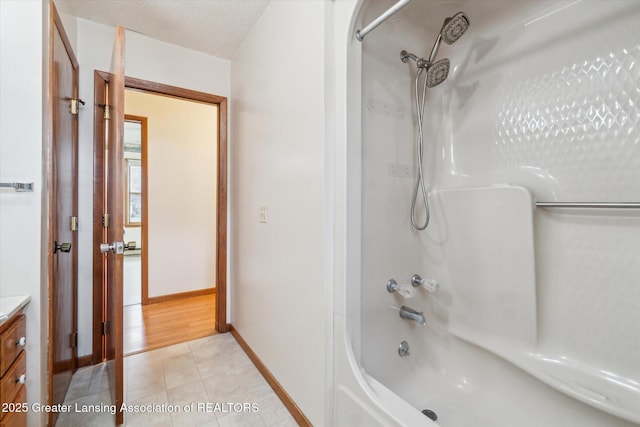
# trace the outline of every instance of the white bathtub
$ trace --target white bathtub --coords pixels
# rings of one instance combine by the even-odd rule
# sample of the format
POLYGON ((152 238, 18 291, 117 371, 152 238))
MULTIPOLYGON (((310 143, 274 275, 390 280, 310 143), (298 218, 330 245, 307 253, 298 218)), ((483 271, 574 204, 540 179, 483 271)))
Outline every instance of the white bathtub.
POLYGON ((416 0, 368 35, 362 43, 354 40, 353 33, 392 5, 394 1, 362 1, 355 5, 343 59, 338 48, 338 67, 345 66, 346 148, 336 148, 336 275, 334 325, 334 426, 439 425, 445 427, 640 426, 640 285, 640 212, 613 210, 545 210, 535 207, 535 201, 640 202, 640 3, 633 1, 446 1, 416 0), (414 63, 403 64, 398 55, 403 48, 419 56, 427 56, 445 18, 464 10, 472 25, 455 45, 441 47, 438 58, 448 57, 452 63, 448 80, 428 92, 425 126, 425 176, 430 190, 431 222, 426 232, 414 232, 408 222, 415 170, 414 63), (390 278, 406 284, 414 273, 439 281, 441 290, 431 294, 422 289, 411 300, 386 292, 385 285, 390 278), (428 324, 422 327, 397 315, 402 304, 423 312, 428 324), (410 343, 410 356, 401 357, 397 350, 401 340, 410 343), (421 413, 426 408, 439 415, 435 424, 421 413))

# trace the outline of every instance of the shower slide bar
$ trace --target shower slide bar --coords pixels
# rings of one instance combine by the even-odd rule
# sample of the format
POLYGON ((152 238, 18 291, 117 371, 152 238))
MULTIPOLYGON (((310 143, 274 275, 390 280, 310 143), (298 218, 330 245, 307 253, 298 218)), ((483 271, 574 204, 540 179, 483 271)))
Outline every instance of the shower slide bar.
POLYGON ((640 209, 640 202, 536 202, 536 207, 545 208, 561 208, 584 209, 640 209))
POLYGON ((17 192, 32 192, 33 190, 33 183, 26 183, 14 182, 12 183, 0 183, 0 188, 12 188, 17 192))
POLYGON ((356 31, 355 36, 357 40, 362 41, 367 34, 373 30, 378 26, 411 2, 413 0, 400 0, 394 5, 381 14, 381 15, 369 24, 362 29, 356 31))

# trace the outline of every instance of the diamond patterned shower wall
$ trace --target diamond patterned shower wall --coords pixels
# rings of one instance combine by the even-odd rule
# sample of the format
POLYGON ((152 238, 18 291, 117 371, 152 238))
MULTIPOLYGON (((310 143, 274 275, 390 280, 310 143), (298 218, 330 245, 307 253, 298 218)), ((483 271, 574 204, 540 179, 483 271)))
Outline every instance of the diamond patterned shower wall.
MULTIPOLYGON (((491 166, 494 170, 511 171, 533 168, 550 183, 536 197, 562 201, 640 201, 640 46, 616 49, 605 55, 593 55, 585 60, 518 81, 516 74, 501 82, 493 130, 495 143, 485 145, 490 151, 491 166)), ((540 342, 543 347, 558 349, 598 368, 614 372, 636 381, 640 380, 640 366, 637 355, 640 348, 640 289, 638 282, 640 271, 640 215, 611 211, 538 211, 536 233, 540 342)))
POLYGON ((516 168, 533 165, 562 183, 560 196, 577 200, 640 200, 640 45, 603 55, 514 84, 503 99, 495 124, 494 168, 516 168))

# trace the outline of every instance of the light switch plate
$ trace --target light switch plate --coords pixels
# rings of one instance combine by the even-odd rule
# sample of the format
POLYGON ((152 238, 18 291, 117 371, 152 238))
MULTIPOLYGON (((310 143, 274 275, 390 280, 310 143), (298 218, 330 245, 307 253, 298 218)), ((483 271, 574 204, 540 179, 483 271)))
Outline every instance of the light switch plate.
POLYGON ((262 223, 267 223, 268 221, 268 206, 266 205, 261 205, 259 208, 259 222, 262 223))

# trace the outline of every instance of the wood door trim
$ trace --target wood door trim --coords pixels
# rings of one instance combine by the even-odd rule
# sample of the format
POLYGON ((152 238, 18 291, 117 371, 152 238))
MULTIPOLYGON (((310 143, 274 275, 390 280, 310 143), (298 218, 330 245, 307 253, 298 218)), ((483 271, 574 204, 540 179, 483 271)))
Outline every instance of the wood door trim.
POLYGON ((219 116, 218 119, 219 139, 218 148, 218 164, 217 221, 216 270, 217 277, 216 280, 216 330, 220 333, 224 333, 229 331, 229 325, 226 320, 227 288, 227 203, 228 199, 227 190, 227 127, 228 123, 227 108, 227 99, 223 98, 218 105, 219 116))
MULTIPOLYGON (((218 174, 217 224, 216 295, 216 330, 221 333, 228 332, 226 303, 227 297, 227 202, 228 198, 227 185, 227 158, 228 154, 227 145, 228 111, 227 98, 215 95, 129 77, 125 77, 125 88, 138 90, 200 102, 218 105, 218 174)), ((101 362, 102 334, 101 326, 102 294, 102 275, 101 256, 98 245, 102 242, 102 219, 104 192, 104 154, 102 149, 104 133, 102 118, 103 110, 96 102, 94 106, 94 203, 93 296, 94 323, 93 332, 93 364, 101 362)), ((109 79, 109 73, 95 70, 94 75, 94 99, 98 99, 100 92, 109 79)), ((148 246, 143 227, 143 247, 148 246)), ((143 225, 147 210, 143 204, 143 225)))
MULTIPOLYGON (((57 28, 59 32, 66 51, 70 59, 72 65, 74 69, 79 69, 79 64, 76 57, 69 39, 64 28, 61 18, 52 0, 50 0, 50 5, 53 17, 52 18, 52 24, 57 28)), ((77 96, 77 92, 75 95, 77 96)))
POLYGON ((125 87, 129 89, 135 89, 162 95, 171 96, 189 100, 212 104, 221 104, 222 102, 226 102, 226 97, 206 93, 173 86, 130 77, 125 77, 125 87))
POLYGON ((94 132, 93 137, 94 141, 93 168, 94 172, 93 181, 93 246, 92 250, 93 266, 93 349, 92 364, 100 363, 103 359, 103 338, 102 331, 104 292, 102 283, 104 277, 103 256, 99 248, 100 244, 105 241, 104 230, 102 223, 102 217, 105 209, 104 204, 104 164, 105 160, 104 145, 105 128, 104 123, 104 107, 100 105, 101 100, 105 99, 105 87, 109 80, 109 73, 94 70, 94 116, 93 120, 94 132))
POLYGON ((148 121, 148 117, 125 114, 125 120, 141 122, 141 154, 142 176, 142 207, 141 230, 141 238, 142 242, 141 247, 141 301, 143 305, 148 304, 148 254, 147 250, 148 244, 148 159, 147 155, 148 121))

